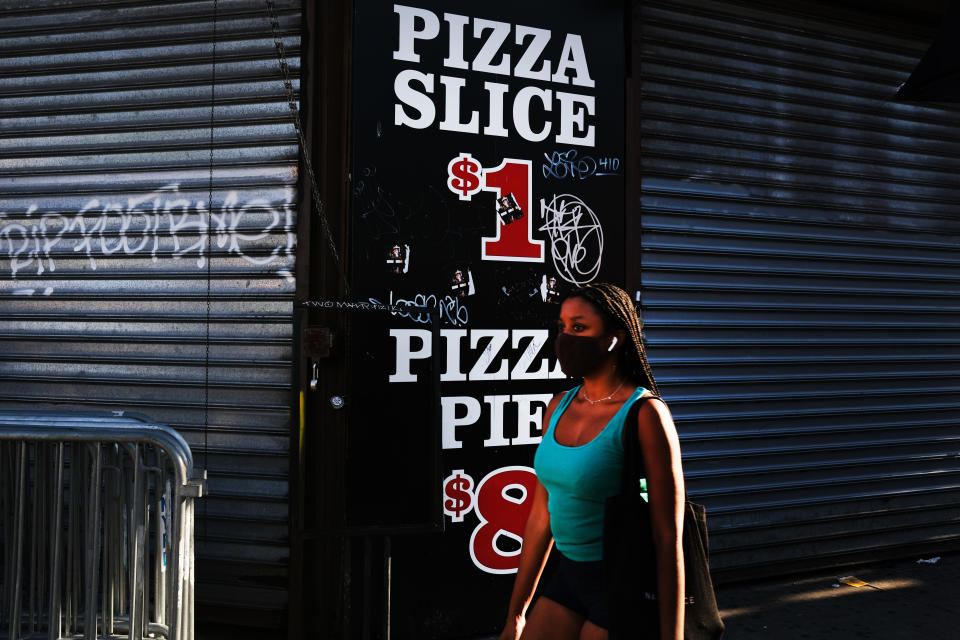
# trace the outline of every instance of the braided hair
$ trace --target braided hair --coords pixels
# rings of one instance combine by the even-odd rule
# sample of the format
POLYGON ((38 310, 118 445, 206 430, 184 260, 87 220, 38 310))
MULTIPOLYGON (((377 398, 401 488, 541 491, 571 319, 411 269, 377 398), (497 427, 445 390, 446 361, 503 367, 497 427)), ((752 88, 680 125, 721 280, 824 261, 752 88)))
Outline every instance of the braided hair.
POLYGON ((590 283, 570 293, 565 299, 580 298, 591 303, 601 314, 608 330, 623 329, 627 335, 627 343, 621 348, 617 365, 619 370, 629 381, 642 386, 659 397, 659 391, 653 376, 646 354, 641 333, 642 328, 640 315, 628 293, 619 287, 606 283, 590 283))

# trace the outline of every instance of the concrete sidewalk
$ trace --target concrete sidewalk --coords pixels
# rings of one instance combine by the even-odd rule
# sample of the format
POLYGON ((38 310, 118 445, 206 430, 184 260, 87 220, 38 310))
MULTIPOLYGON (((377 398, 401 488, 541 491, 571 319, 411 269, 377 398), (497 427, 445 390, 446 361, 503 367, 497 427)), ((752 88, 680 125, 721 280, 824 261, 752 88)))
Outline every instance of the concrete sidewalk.
POLYGON ((802 576, 718 586, 717 597, 727 629, 723 640, 766 638, 781 640, 826 640, 854 638, 885 640, 960 640, 960 554, 942 555, 935 563, 917 563, 918 558, 823 571, 802 576), (867 585, 852 586, 840 580, 852 576, 867 585))
MULTIPOLYGON (((936 563, 917 563, 917 558, 820 571, 799 576, 718 585, 717 597, 726 626, 725 640, 840 640, 855 639, 878 640, 960 640, 960 552, 941 556, 936 563), (840 579, 852 576, 868 584, 858 587, 844 584, 840 579)), ((198 624, 197 638, 201 640, 253 640, 264 637, 262 631, 235 629, 228 631, 221 625, 198 624)), ((308 637, 326 640, 322 631, 308 637)), ((485 636, 473 640, 496 640, 496 636, 485 636)))

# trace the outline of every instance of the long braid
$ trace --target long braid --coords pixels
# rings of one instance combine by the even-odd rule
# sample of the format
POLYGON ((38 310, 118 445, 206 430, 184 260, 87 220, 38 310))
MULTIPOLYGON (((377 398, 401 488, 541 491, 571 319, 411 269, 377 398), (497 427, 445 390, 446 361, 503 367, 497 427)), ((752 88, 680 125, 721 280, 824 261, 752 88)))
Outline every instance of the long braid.
POLYGON ((629 295, 622 288, 606 283, 590 283, 570 293, 567 298, 582 298, 592 303, 613 326, 627 332, 629 344, 621 348, 618 365, 627 379, 644 387, 659 397, 659 391, 648 361, 642 337, 642 327, 640 315, 629 295))

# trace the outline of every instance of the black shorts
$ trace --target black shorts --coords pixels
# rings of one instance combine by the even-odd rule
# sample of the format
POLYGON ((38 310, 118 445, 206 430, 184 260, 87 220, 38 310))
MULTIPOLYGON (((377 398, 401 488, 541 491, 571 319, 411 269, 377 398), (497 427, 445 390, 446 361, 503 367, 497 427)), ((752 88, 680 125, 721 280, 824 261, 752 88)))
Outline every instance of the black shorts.
POLYGON ((575 612, 599 627, 606 629, 608 625, 607 610, 602 591, 602 561, 582 562, 571 560, 564 555, 555 547, 551 553, 557 556, 555 570, 540 594, 575 612))

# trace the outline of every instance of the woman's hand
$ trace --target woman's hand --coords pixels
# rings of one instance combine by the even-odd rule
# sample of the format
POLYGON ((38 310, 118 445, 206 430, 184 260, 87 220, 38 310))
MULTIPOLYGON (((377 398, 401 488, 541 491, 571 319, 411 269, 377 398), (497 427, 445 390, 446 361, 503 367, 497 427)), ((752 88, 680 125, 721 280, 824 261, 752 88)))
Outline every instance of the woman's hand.
POLYGON ((525 615, 553 545, 550 529, 549 514, 547 507, 548 495, 542 484, 538 481, 535 489, 532 507, 524 531, 523 542, 517 574, 507 612, 507 622, 498 640, 519 640, 526 623, 525 615))
POLYGON ((499 640, 519 640, 522 634, 525 623, 525 617, 521 615, 522 616, 510 617, 508 620, 503 631, 499 637, 499 640))

